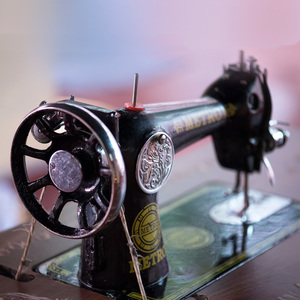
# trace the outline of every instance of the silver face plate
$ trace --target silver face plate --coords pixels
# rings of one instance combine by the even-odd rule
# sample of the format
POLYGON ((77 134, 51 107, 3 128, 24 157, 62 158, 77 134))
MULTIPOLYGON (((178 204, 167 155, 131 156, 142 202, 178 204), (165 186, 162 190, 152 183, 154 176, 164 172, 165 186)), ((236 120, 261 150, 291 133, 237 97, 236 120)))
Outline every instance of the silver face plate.
POLYGON ((51 157, 49 163, 49 173, 52 180, 56 187, 60 190, 64 192, 72 192, 76 190, 80 186, 83 176, 80 162, 70 153, 66 151, 62 150, 57 150, 51 157))
POLYGON ((175 153, 173 143, 170 137, 164 132, 156 132, 148 139, 142 148, 138 157, 136 168, 136 179, 140 188, 145 192, 151 194, 157 192, 166 182, 170 174, 173 165, 174 155, 175 153))

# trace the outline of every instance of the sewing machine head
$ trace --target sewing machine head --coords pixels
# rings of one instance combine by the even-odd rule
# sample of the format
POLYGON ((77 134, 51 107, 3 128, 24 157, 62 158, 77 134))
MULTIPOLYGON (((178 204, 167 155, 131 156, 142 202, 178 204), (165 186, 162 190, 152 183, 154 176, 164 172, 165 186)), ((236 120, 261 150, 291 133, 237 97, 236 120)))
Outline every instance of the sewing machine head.
POLYGON ((271 107, 271 99, 266 78, 266 72, 261 72, 253 58, 246 64, 242 54, 239 63, 225 68, 222 76, 209 87, 200 99, 189 101, 143 105, 136 102, 136 97, 122 108, 111 110, 77 102, 74 98, 51 104, 44 103, 27 115, 17 130, 12 147, 12 171, 17 189, 24 204, 36 220, 55 234, 72 239, 82 238, 79 278, 82 285, 97 291, 108 292, 118 292, 124 290, 138 290, 133 260, 129 250, 136 250, 140 264, 141 277, 146 290, 156 285, 162 287, 168 275, 169 269, 161 229, 156 197, 157 193, 166 182, 171 172, 175 153, 208 135, 212 135, 218 160, 222 166, 247 174, 259 170, 264 154, 285 143, 287 132, 270 127, 271 107), (45 162, 47 166, 44 175, 37 179, 30 178, 26 163, 28 158, 45 162), (77 204, 77 225, 64 224, 60 214, 70 202, 77 204), (57 193, 51 207, 38 197, 47 186, 55 187, 57 193), (126 227, 132 239, 132 246, 126 238, 126 227), (29 144, 30 135, 37 142, 39 146, 29 144), (127 225, 122 219, 126 215, 127 225))

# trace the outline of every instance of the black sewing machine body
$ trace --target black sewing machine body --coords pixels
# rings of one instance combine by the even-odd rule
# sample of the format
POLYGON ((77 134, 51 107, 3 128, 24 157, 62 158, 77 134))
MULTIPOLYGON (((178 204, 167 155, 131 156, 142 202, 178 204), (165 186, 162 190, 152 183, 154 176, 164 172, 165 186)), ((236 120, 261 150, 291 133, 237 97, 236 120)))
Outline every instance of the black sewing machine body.
MULTIPOLYGON (((174 282, 171 272, 175 272, 179 281, 185 282, 176 272, 183 251, 188 254, 181 263, 189 268, 199 260, 191 257, 205 254, 205 243, 196 247, 187 243, 179 246, 181 234, 175 234, 172 228, 186 228, 186 235, 198 235, 205 239, 208 246, 220 248, 227 243, 227 249, 218 260, 213 256, 212 269, 238 255, 237 244, 241 243, 241 253, 245 253, 247 236, 253 224, 251 220, 241 221, 239 228, 212 220, 210 213, 211 207, 239 194, 239 183, 233 193, 224 198, 224 192, 229 188, 216 185, 214 189, 205 188, 179 205, 179 211, 164 209, 160 219, 157 201, 157 193, 166 182, 171 172, 175 153, 207 136, 212 135, 217 157, 221 166, 246 174, 259 171, 264 154, 285 143, 287 136, 286 132, 270 127, 271 109, 271 98, 266 79, 266 72, 262 73, 252 58, 247 66, 242 56, 240 62, 225 69, 223 75, 208 88, 200 99, 180 102, 142 105, 133 103, 116 110, 109 110, 78 102, 72 99, 50 104, 44 103, 25 118, 17 131, 12 148, 12 170, 17 189, 26 207, 43 226, 59 236, 75 239, 82 238, 80 261, 75 263, 78 268, 78 284, 98 292, 116 295, 139 291, 132 260, 121 220, 118 216, 120 209, 124 209, 129 232, 138 255, 142 280, 149 296, 156 298, 163 297, 167 281, 174 282), (26 156, 47 162, 46 175, 37 179, 29 178, 26 162, 26 156), (70 201, 78 205, 78 225, 65 225, 60 219, 61 212, 70 201), (58 191, 51 208, 46 209, 38 199, 39 190, 49 185, 54 186, 58 191), (164 243, 164 235, 178 239, 176 249, 169 256, 164 243), (47 145, 41 150, 27 145, 27 137, 32 134, 39 143, 47 145), (202 222, 215 224, 213 235, 203 227, 193 212, 197 212, 202 222), (226 232, 233 231, 226 241, 215 237, 223 228, 226 232), (184 211, 191 219, 191 223, 186 224, 181 215, 184 211), (197 254, 191 254, 193 248, 197 249, 197 254)), ((209 280, 229 270, 235 263, 231 263, 228 267, 210 276, 209 280)), ((204 266, 202 271, 190 272, 196 276, 207 274, 208 270, 204 266)), ((253 247, 267 236, 263 235, 249 244, 253 247)), ((246 211, 244 206, 236 214, 239 219, 246 211)), ((193 285, 186 296, 199 288, 201 284, 197 282, 198 288, 193 285)), ((244 254, 239 256, 236 263, 246 260, 244 254)), ((271 245, 261 246, 255 255, 271 245)), ((283 199, 283 207, 291 204, 283 199)), ((269 198, 260 193, 257 198, 269 198)), ((289 220, 297 220, 296 215, 289 220)), ((248 197, 247 187, 244 196, 248 197)))

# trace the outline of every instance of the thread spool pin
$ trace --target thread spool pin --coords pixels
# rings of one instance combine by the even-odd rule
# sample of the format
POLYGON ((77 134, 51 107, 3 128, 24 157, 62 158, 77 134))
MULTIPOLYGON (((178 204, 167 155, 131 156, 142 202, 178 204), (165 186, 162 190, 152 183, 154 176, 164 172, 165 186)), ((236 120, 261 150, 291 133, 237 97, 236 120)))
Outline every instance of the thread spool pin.
POLYGON ((125 103, 124 106, 127 109, 133 111, 139 112, 144 110, 144 106, 142 104, 138 103, 137 102, 137 96, 138 80, 139 76, 137 72, 136 74, 135 72, 134 77, 133 93, 132 98, 132 103, 125 103))

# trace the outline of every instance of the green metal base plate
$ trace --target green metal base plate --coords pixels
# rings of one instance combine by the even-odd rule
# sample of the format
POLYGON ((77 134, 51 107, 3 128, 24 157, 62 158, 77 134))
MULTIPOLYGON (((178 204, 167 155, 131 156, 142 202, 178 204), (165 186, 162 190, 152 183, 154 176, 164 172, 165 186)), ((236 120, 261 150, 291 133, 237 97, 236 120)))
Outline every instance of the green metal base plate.
MULTIPOLYGON (((215 222, 210 216, 209 211, 215 206, 233 196, 229 195, 224 199, 224 193, 229 190, 228 186, 217 184, 211 184, 202 187, 174 201, 160 209, 160 215, 164 241, 170 268, 170 272, 165 286, 163 299, 182 299, 194 293, 217 278, 264 252, 300 229, 300 205, 292 201, 283 208, 262 220, 251 224, 237 224, 233 225, 215 222)), ((40 265, 36 269, 43 274, 70 284, 79 285, 77 275, 79 264, 80 248, 77 247, 40 265)), ((140 293, 129 292, 124 294, 125 299, 141 299, 140 293)), ((260 197, 268 197, 268 202, 272 196, 256 191, 254 193, 260 197)))

